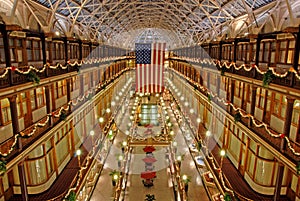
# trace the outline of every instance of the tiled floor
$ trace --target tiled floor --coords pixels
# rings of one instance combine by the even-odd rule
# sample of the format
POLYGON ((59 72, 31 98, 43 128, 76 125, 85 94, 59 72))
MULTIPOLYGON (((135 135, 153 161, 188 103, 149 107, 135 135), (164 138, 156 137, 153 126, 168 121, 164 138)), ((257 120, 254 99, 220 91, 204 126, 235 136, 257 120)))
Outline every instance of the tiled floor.
MULTIPOLYGON (((157 201, 180 201, 178 194, 174 189, 170 177, 169 162, 166 158, 166 147, 157 147, 153 154, 157 161, 153 165, 157 175, 154 181, 154 185, 151 187, 145 187, 142 182, 141 172, 145 171, 145 164, 142 159, 146 156, 142 149, 144 147, 134 147, 132 151, 132 157, 129 166, 129 174, 125 191, 121 193, 121 199, 125 201, 137 201, 145 199, 146 194, 154 194, 157 201)), ((176 134, 175 139, 177 143, 177 154, 184 155, 184 159, 181 164, 181 174, 186 174, 191 177, 191 182, 189 183, 188 198, 189 201, 208 201, 209 199, 201 179, 199 172, 196 168, 195 164, 182 133, 175 121, 175 119, 170 109, 168 109, 168 114, 171 118, 171 121, 175 124, 173 129, 176 134)), ((114 169, 119 169, 116 158, 121 152, 119 145, 122 140, 126 138, 125 134, 119 133, 114 142, 114 144, 104 166, 104 169, 97 184, 94 192, 91 197, 91 201, 108 201, 113 199, 115 189, 112 185, 111 178, 108 173, 114 169)), ((123 124, 127 125, 126 120, 123 124)), ((124 120, 129 119, 125 117, 124 120)))

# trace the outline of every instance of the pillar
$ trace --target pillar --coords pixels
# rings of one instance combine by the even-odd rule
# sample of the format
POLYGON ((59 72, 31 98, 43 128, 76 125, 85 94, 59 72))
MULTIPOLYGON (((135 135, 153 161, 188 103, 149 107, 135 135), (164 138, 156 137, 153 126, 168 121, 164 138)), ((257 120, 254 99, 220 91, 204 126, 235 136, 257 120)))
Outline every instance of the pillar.
MULTIPOLYGON (((0 24, 0 30, 2 34, 3 40, 4 51, 5 57, 6 67, 11 67, 11 57, 10 52, 9 41, 8 34, 6 30, 6 25, 4 24, 0 24)), ((11 85, 13 85, 13 77, 11 69, 8 73, 9 79, 10 86, 11 85)))
MULTIPOLYGON (((256 93, 257 87, 253 85, 252 84, 251 91, 251 95, 250 110, 250 115, 254 116, 255 110, 256 95, 257 91, 256 93)), ((249 117, 248 127, 251 127, 252 123, 252 119, 250 118, 249 117)))
MULTIPOLYGON (((235 80, 231 79, 230 88, 230 100, 229 100, 233 105, 234 101, 234 96, 235 84, 235 80)), ((230 114, 233 110, 232 107, 229 108, 230 114)))
MULTIPOLYGON (((71 100, 71 87, 72 81, 71 83, 71 78, 67 79, 66 78, 66 83, 67 87, 66 85, 67 91, 67 102, 69 105, 69 110, 71 113, 71 106, 72 108, 71 104, 69 104, 71 100)), ((81 95, 81 92, 80 93, 81 95)))
MULTIPOLYGON (((45 92, 46 104, 46 108, 47 114, 52 114, 50 113, 52 112, 51 110, 51 102, 52 104, 51 95, 51 85, 46 85, 45 88, 45 92)), ((52 115, 50 115, 49 117, 49 121, 48 124, 51 128, 52 124, 52 115)))
POLYGON ((219 56, 218 60, 221 61, 222 59, 222 46, 223 42, 221 41, 220 40, 219 47, 219 53, 218 58, 219 56))
POLYGON ((296 38, 296 41, 294 51, 293 63, 293 67, 297 72, 298 68, 299 59, 300 43, 300 25, 299 28, 296 38))
MULTIPOLYGON (((9 97, 8 97, 10 104, 11 118, 12 122, 13 134, 15 135, 19 133, 20 132, 19 128, 18 115, 17 106, 16 97, 18 96, 14 95, 9 97)), ((19 137, 18 139, 18 146, 16 146, 20 149, 22 149, 22 144, 19 137)))
POLYGON ((65 64, 67 64, 69 59, 68 54, 68 42, 67 37, 65 37, 63 38, 64 46, 64 52, 65 60, 65 64))
MULTIPOLYGON (((19 128, 18 115, 17 108, 16 95, 15 95, 8 98, 10 103, 11 116, 12 122, 13 131, 14 135, 18 134, 20 132, 19 128)), ((25 173, 24 165, 24 161, 20 161, 22 162, 18 165, 18 170, 19 174, 20 182, 22 196, 22 200, 27 201, 28 201, 28 196, 25 173)), ((20 149, 22 149, 21 137, 18 138, 18 143, 17 147, 20 149)))
MULTIPOLYGON (((289 137, 290 130, 292 117, 293 107, 295 99, 294 99, 290 97, 285 97, 287 98, 286 117, 285 121, 284 126, 283 134, 287 137, 289 137)), ((280 162, 279 161, 277 175, 276 179, 275 190, 274 201, 275 201, 279 200, 283 177, 284 169, 284 165, 280 162)), ((283 137, 281 144, 281 146, 280 148, 281 152, 284 152, 286 148, 286 141, 283 137)))
POLYGON ((234 50, 233 55, 233 62, 236 63, 237 57, 237 47, 238 41, 236 38, 234 41, 234 48, 233 52, 234 50))
POLYGON ((22 195, 22 199, 23 201, 27 201, 29 200, 28 198, 28 194, 26 182, 25 169, 24 165, 24 161, 22 161, 19 165, 18 163, 18 168, 20 183, 22 195))

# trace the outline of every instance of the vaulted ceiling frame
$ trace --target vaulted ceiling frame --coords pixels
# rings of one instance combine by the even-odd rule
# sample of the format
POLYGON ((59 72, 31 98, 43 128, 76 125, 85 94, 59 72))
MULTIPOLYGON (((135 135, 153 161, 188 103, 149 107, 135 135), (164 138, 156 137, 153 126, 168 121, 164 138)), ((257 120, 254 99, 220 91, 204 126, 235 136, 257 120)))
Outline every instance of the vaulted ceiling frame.
MULTIPOLYGON (((175 15, 173 14, 174 17, 178 18, 177 15, 175 15)), ((182 13, 181 10, 177 9, 179 10, 177 11, 182 13)), ((190 20, 193 24, 195 22, 191 20, 190 20)), ((190 19, 189 17, 188 19, 190 19)), ((197 25, 196 23, 195 25, 197 25)), ((176 8, 175 7, 175 9, 176 9, 176 8)))
MULTIPOLYGON (((102 18, 99 22, 98 20, 99 26, 101 26, 104 20, 109 17, 109 15, 117 6, 118 8, 118 5, 124 2, 124 0, 120 0, 120 1, 117 2, 119 3, 113 4, 114 5, 110 8, 105 12, 105 10, 103 14, 101 17, 102 18)), ((98 29, 100 28, 98 27, 97 27, 98 29)))
MULTIPOLYGON (((187 7, 186 4, 185 5, 182 1, 178 0, 177 1, 184 7, 191 13, 192 13, 194 17, 198 18, 198 16, 187 7)), ((211 14, 207 14, 207 17, 211 16, 209 15, 211 14)), ((210 19, 208 20, 212 23, 210 24, 213 24, 210 19)), ((200 19, 197 20, 201 21, 201 17, 200 19)), ((207 13, 205 10, 203 11, 206 13, 207 13)))
MULTIPOLYGON (((222 27, 229 26, 228 21, 236 21, 233 16, 241 16, 246 15, 250 18, 248 10, 251 4, 251 11, 253 14, 258 13, 257 17, 262 17, 261 22, 263 25, 269 17, 263 16, 260 12, 256 12, 256 8, 263 3, 255 0, 249 2, 245 0, 227 1, 223 3, 215 0, 207 1, 201 1, 191 0, 186 2, 182 0, 176 0, 165 2, 163 4, 155 2, 143 2, 113 1, 108 1, 102 2, 91 0, 81 0, 81 5, 78 5, 79 1, 69 0, 64 0, 65 8, 60 8, 61 1, 54 3, 50 0, 47 0, 49 9, 53 15, 46 19, 49 23, 55 23, 55 17, 62 17, 69 21, 69 30, 73 31, 76 24, 80 27, 87 27, 82 33, 87 30, 90 36, 96 38, 100 37, 96 30, 101 30, 118 41, 122 41, 120 35, 125 36, 127 32, 129 34, 128 29, 145 28, 145 22, 140 16, 144 13, 137 14, 138 9, 133 7, 138 4, 145 14, 150 11, 147 5, 152 5, 157 4, 158 8, 153 11, 158 11, 158 15, 152 16, 157 18, 157 21, 147 24, 157 27, 164 27, 173 30, 170 32, 175 33, 172 37, 176 37, 190 45, 192 38, 195 44, 202 40, 205 36, 203 31, 218 34, 222 34, 222 27), (67 17, 63 14, 64 12, 54 14, 52 13, 67 9, 71 16, 67 17), (137 15, 132 19, 127 19, 128 13, 135 12, 137 15), (161 14, 165 12, 166 7, 170 9, 168 13, 170 17, 166 18, 167 17, 161 14), (237 11, 230 12, 230 6, 236 7, 237 11), (135 20, 137 24, 133 26, 127 26, 135 20), (107 30, 103 30, 102 27, 107 27, 107 30), (167 21, 163 26, 161 23, 167 21), (97 11, 101 10, 98 15, 97 11), (97 10, 93 9, 97 6, 97 10), (204 15, 199 12, 202 11, 204 15), (253 9, 255 8, 255 13, 253 9)), ((169 40, 170 37, 165 37, 165 40, 169 40)), ((250 21, 249 26, 253 26, 250 21)), ((127 35, 129 37, 134 37, 131 35, 127 35)), ((29 0, 24 0, 28 3, 29 0)), ((39 24, 44 23, 40 21, 39 24)))
POLYGON ((37 16, 33 9, 32 8, 27 1, 28 0, 23 0, 23 1, 25 5, 33 16, 34 16, 35 19, 42 28, 45 26, 40 20, 37 16))
MULTIPOLYGON (((178 26, 176 26, 172 28, 177 29, 178 29, 178 26)), ((137 24, 135 28, 139 28, 138 25, 138 23, 135 24, 137 24)), ((174 32, 171 33, 176 34, 177 32, 174 33, 174 32)), ((122 15, 125 16, 126 16, 126 14, 122 15)), ((172 17, 170 16, 166 15, 169 17, 172 17)), ((171 24, 173 24, 172 22, 171 24)), ((136 22, 136 19, 135 20, 136 22)))

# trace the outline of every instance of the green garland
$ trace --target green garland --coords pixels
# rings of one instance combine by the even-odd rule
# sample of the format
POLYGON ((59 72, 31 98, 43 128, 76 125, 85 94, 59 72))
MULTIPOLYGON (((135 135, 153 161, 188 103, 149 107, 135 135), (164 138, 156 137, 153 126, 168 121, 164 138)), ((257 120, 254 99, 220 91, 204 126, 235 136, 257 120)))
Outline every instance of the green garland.
POLYGON ((264 87, 268 87, 270 83, 275 77, 272 71, 273 70, 268 70, 268 71, 264 73, 263 77, 263 81, 262 79, 263 83, 262 82, 263 86, 264 87))

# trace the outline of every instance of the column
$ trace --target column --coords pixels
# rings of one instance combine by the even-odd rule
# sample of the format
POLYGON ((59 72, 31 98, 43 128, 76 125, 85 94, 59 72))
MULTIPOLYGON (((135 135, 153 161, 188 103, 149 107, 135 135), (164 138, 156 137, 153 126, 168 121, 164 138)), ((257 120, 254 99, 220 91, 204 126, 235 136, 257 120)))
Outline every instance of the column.
MULTIPOLYGON (((262 38, 260 34, 259 33, 256 40, 256 44, 255 57, 255 65, 258 66, 259 66, 259 57, 260 43, 262 38)), ((256 71, 255 69, 254 72, 254 76, 255 78, 256 71)))
POLYGON ((68 42, 67 37, 65 37, 63 38, 64 46, 64 52, 65 60, 65 64, 67 64, 69 59, 68 54, 68 42))
POLYGON ((220 97, 220 85, 222 77, 223 76, 217 75, 216 82, 216 88, 217 96, 220 97))
MULTIPOLYGON (((6 30, 6 25, 4 24, 0 24, 0 30, 2 34, 3 40, 4 51, 5 57, 6 67, 11 67, 11 59, 9 43, 8 34, 6 30)), ((9 78, 9 82, 11 86, 13 83, 13 77, 11 69, 8 73, 9 78)))
MULTIPOLYGON (((52 114, 50 113, 52 112, 51 110, 51 102, 52 104, 51 95, 51 85, 46 85, 45 88, 45 92, 46 104, 46 108, 47 114, 52 114)), ((49 117, 49 121, 48 124, 51 128, 52 124, 52 115, 50 115, 49 117)))
MULTIPOLYGON (((290 132, 291 122, 292 117, 293 107, 295 99, 290 97, 285 97, 287 98, 286 117, 286 121, 285 119, 283 134, 288 137, 290 132)), ((284 166, 280 161, 278 164, 278 168, 276 180, 275 189, 274 201, 275 201, 279 200, 282 183, 283 176, 284 170, 284 166)), ((281 146, 280 151, 283 152, 286 150, 286 141, 283 137, 281 144, 281 146)))
POLYGON ((233 52, 234 50, 233 55, 233 62, 236 63, 237 57, 237 47, 238 41, 235 37, 234 44, 234 48, 233 52))
MULTIPOLYGON (((250 114, 254 116, 255 110, 256 94, 257 87, 253 85, 251 87, 251 97, 250 110, 250 114)), ((252 123, 252 119, 250 118, 249 118, 248 127, 251 127, 252 123)))
POLYGON ((80 80, 80 90, 79 88, 80 93, 79 93, 82 97, 84 94, 84 75, 82 74, 80 75, 78 75, 80 80))
MULTIPOLYGON (((41 37, 42 52, 43 65, 45 65, 47 63, 46 48, 45 34, 43 33, 41 33, 40 39, 41 37)), ((45 76, 48 77, 48 66, 45 70, 45 76)))
MULTIPOLYGON (((67 78, 69 79, 66 79, 67 91, 67 103, 69 104, 71 100, 71 87, 72 81, 71 83, 71 78, 67 78)), ((71 108, 72 106, 70 103, 69 108, 69 112, 71 112, 71 108)), ((80 93, 81 95, 81 92, 80 93)))
MULTIPOLYGON (((299 29, 297 34, 295 38, 295 41, 296 39, 293 55, 294 53, 293 58, 293 68, 297 71, 298 69, 299 61, 300 41, 300 27, 299 25, 299 29)), ((295 76, 294 72, 291 76, 292 76, 292 78, 290 82, 290 83, 291 88, 294 84, 295 76)))
POLYGON ((298 68, 299 59, 300 43, 300 25, 299 28, 296 38, 296 44, 295 42, 294 54, 293 67, 297 72, 298 68))
MULTIPOLYGON (((14 135, 18 134, 20 132, 19 128, 18 115, 17 108, 17 104, 16 100, 17 96, 15 94, 14 96, 8 97, 10 104, 11 115, 13 131, 14 135)), ((28 200, 28 196, 27 189, 24 165, 24 161, 20 161, 22 162, 18 165, 18 170, 19 174, 20 182, 22 196, 22 200, 26 201, 28 200)), ((20 149, 22 149, 21 137, 18 138, 18 143, 17 147, 20 149)))
MULTIPOLYGON (((234 101, 234 96, 235 84, 235 80, 231 79, 230 88, 230 100, 229 100, 233 105, 234 101)), ((230 108, 229 109, 230 114, 233 110, 231 106, 229 106, 230 108)))
POLYGON ((24 165, 24 161, 21 161, 19 165, 18 163, 18 168, 20 183, 21 188, 22 198, 23 201, 27 201, 29 200, 28 198, 28 194, 26 182, 25 170, 24 165))
POLYGON ((82 42, 81 40, 78 41, 79 47, 79 56, 80 57, 77 59, 81 61, 83 57, 82 54, 83 56, 82 42))
MULTIPOLYGON (((18 115, 16 99, 17 97, 18 96, 14 95, 10 97, 8 97, 10 104, 11 118, 12 122, 13 134, 15 135, 19 133, 20 132, 19 128, 18 115)), ((20 140, 22 138, 18 138, 18 143, 17 147, 20 149, 22 149, 22 144, 20 140)))
POLYGON ((223 42, 221 41, 220 40, 219 47, 219 51, 218 60, 221 61, 222 59, 222 46, 223 42))

